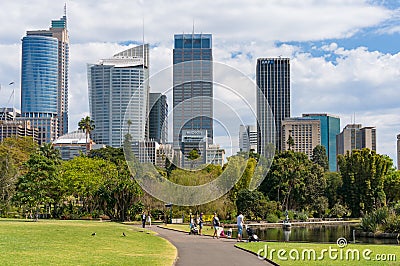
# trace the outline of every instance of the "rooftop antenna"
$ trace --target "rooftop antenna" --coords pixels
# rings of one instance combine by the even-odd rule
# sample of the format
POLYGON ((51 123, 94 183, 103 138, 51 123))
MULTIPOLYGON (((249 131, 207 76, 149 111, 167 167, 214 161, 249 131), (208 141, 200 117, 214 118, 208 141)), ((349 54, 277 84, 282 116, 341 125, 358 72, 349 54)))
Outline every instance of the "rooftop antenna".
POLYGON ((66 17, 66 12, 67 14, 66 7, 67 9, 66 4, 66 2, 64 5, 64 17, 66 17))
POLYGON ((142 18, 142 45, 143 61, 143 72, 144 74, 145 61, 146 58, 145 53, 145 34, 144 19, 144 15, 142 18))

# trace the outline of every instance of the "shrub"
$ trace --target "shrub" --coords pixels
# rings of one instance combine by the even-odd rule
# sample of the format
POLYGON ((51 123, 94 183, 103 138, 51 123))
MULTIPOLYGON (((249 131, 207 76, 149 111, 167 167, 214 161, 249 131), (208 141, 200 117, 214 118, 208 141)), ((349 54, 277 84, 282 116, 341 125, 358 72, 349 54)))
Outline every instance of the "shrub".
POLYGON ((308 217, 307 213, 303 212, 300 212, 296 214, 297 220, 304 221, 305 221, 309 218, 308 217))
POLYGON ((377 210, 366 215, 362 218, 360 226, 364 232, 377 232, 379 227, 380 228, 384 228, 387 224, 387 220, 389 216, 389 211, 387 207, 383 207, 378 209, 377 210))
POLYGON ((272 213, 269 213, 266 217, 267 222, 272 223, 277 223, 279 220, 278 216, 272 213))

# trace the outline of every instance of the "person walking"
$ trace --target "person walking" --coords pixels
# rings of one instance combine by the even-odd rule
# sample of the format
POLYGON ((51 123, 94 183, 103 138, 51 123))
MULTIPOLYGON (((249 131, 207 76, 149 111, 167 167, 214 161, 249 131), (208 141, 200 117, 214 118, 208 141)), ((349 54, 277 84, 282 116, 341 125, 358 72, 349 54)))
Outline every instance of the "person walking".
POLYGON ((202 235, 202 230, 204 221, 203 218, 203 214, 201 211, 199 218, 199 223, 198 221, 199 229, 199 235, 202 235))
POLYGON ((237 241, 242 241, 243 227, 244 221, 244 217, 242 213, 240 211, 239 214, 237 217, 237 222, 238 234, 237 241))
POLYGON ((142 227, 145 228, 146 220, 146 215, 144 211, 142 213, 142 227))
POLYGON ((151 227, 151 214, 149 211, 147 218, 148 224, 149 222, 149 227, 151 227))
POLYGON ((214 229, 213 239, 214 238, 215 238, 216 235, 217 239, 219 238, 218 231, 219 226, 220 224, 218 216, 217 218, 217 213, 214 213, 214 216, 212 221, 214 229))

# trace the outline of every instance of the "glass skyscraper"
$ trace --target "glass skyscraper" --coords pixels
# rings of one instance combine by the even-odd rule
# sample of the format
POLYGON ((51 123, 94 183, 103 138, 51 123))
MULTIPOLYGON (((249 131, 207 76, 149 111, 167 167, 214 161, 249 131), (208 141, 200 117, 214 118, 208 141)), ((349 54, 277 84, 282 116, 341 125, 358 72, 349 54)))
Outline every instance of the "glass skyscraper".
POLYGON ((31 120, 34 127, 38 127, 39 131, 39 143, 54 141, 59 136, 68 132, 68 76, 69 54, 69 44, 66 14, 64 16, 58 20, 53 20, 49 30, 45 30, 27 31, 26 35, 22 40, 22 58, 21 81, 21 107, 22 117, 31 120))
POLYGON ((161 93, 149 93, 149 108, 150 110, 148 119, 149 129, 149 139, 157 142, 161 144, 166 144, 168 140, 168 121, 167 117, 168 113, 168 107, 166 95, 162 95, 161 93))
POLYGON ((261 58, 257 59, 256 74, 256 82, 259 89, 257 91, 257 116, 259 132, 259 153, 264 154, 268 146, 272 144, 276 150, 281 151, 282 149, 282 121, 286 118, 290 117, 290 58, 282 58, 261 58), (271 109, 268 109, 268 104, 271 109))
POLYGON ((336 137, 340 132, 340 119, 339 117, 327 114, 303 114, 303 117, 306 117, 320 120, 321 138, 321 143, 325 148, 327 153, 329 164, 329 171, 336 171, 337 160, 336 157, 336 137))
POLYGON ((88 64, 89 105, 91 118, 94 120, 95 128, 92 133, 92 138, 96 143, 108 145, 114 147, 122 147, 124 139, 124 135, 129 132, 133 141, 145 141, 147 136, 146 121, 148 110, 148 102, 149 88, 147 80, 149 76, 148 58, 149 54, 149 46, 147 44, 128 49, 115 55, 110 59, 103 59, 97 64, 88 64), (130 123, 123 123, 126 115, 126 121, 130 120, 130 123))
POLYGON ((208 137, 212 143, 213 135, 213 79, 212 34, 192 34, 178 34, 174 35, 173 63, 173 141, 174 147, 181 149, 182 135, 183 130, 206 130, 208 137))

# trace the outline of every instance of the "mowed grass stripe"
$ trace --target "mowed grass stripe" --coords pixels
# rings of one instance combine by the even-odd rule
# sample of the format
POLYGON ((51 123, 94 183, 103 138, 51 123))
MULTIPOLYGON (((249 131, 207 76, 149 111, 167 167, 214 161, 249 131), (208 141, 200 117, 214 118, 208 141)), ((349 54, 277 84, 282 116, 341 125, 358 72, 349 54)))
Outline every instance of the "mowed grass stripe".
POLYGON ((156 236, 151 232, 130 226, 108 222, 86 221, 70 221, 40 220, 36 222, 17 220, 0 219, 0 265, 117 265, 172 265, 176 255, 176 248, 165 240, 156 236), (121 236, 124 231, 127 237, 121 236), (96 231, 96 236, 90 235, 96 231))

